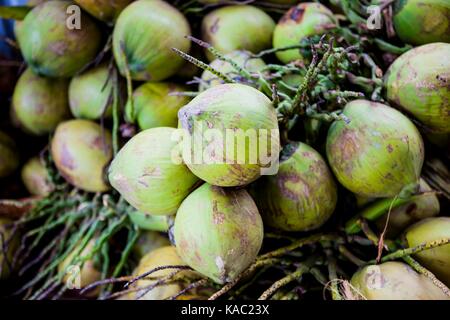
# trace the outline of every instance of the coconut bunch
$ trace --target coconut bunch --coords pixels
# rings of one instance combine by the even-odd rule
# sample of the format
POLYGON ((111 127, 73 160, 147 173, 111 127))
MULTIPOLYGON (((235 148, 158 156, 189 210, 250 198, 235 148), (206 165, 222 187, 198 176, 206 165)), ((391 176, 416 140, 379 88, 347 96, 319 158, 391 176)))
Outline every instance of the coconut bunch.
POLYGON ((339 299, 449 299, 450 219, 445 216, 448 172, 431 161, 423 166, 428 151, 439 155, 437 146, 448 146, 448 83, 450 47, 448 35, 440 26, 431 26, 425 14, 438 15, 444 24, 449 22, 449 7, 440 1, 427 1, 428 10, 421 10, 421 1, 377 2, 386 24, 374 31, 367 28, 367 6, 357 1, 306 2, 265 0, 241 3, 225 1, 75 1, 67 1, 47 1, 19 14, 23 19, 16 24, 17 43, 27 66, 12 92, 9 123, 15 132, 34 138, 40 149, 23 162, 19 157, 21 145, 7 134, 0 135, 0 177, 12 176, 21 165, 20 179, 32 198, 0 202, 2 241, 0 272, 12 285, 9 294, 28 299, 57 299, 69 296, 103 299, 217 299, 223 296, 235 299, 299 299, 308 295, 339 299), (411 18, 418 21, 414 28, 406 27, 411 18))

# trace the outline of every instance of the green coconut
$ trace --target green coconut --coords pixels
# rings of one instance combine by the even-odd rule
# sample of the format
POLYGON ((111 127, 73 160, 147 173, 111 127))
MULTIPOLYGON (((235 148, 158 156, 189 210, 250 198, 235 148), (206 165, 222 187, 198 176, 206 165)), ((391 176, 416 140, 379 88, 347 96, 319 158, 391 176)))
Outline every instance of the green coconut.
POLYGON ((53 137, 51 145, 51 153, 56 166, 61 175, 71 184, 80 189, 90 192, 103 192, 110 189, 104 178, 104 172, 112 157, 112 140, 110 132, 96 123, 88 120, 77 119, 67 121, 60 124, 57 128, 53 137))
MULTIPOLYGON (((304 3, 300 3, 285 13, 276 26, 273 35, 273 48, 280 48, 298 44, 305 38, 326 33, 329 29, 337 26, 337 21, 332 12, 326 7, 319 3, 308 2, 304 3)), ((275 54, 281 62, 286 63, 296 60, 304 61, 305 59, 297 48, 290 50, 280 51, 275 54)))
MULTIPOLYGON (((440 207, 439 200, 437 196, 423 179, 420 179, 420 187, 419 191, 425 193, 412 197, 411 200, 406 204, 390 210, 388 227, 386 233, 389 238, 393 238, 408 227, 410 225, 423 219, 439 215, 440 207)), ((375 222, 379 230, 384 230, 388 215, 386 214, 375 222)))
POLYGON ((228 189, 210 185, 205 183, 188 196, 183 202, 177 212, 174 227, 174 234, 177 251, 182 260, 195 270, 216 282, 222 284, 233 280, 252 263, 254 262, 262 244, 263 236, 263 225, 261 217, 253 200, 246 190, 242 189, 238 190, 228 189))
POLYGON ((398 0, 394 2, 393 24, 397 35, 403 42, 409 43, 415 45, 421 45, 436 42, 450 42, 450 2, 447 0, 398 0))
MULTIPOLYGON (((406 244, 410 247, 414 247, 426 242, 443 239, 450 239, 450 217, 433 217, 421 221, 408 228, 404 236, 406 244)), ((450 286, 450 244, 442 246, 416 253, 414 256, 423 266, 429 270, 440 280, 448 286, 450 286)))
POLYGON ((318 228, 326 222, 334 211, 337 200, 337 189, 332 174, 322 156, 312 148, 303 143, 292 142, 282 150, 278 174, 263 177, 256 182, 252 193, 255 199, 264 221, 268 225, 286 231, 307 231, 318 228))
POLYGON ((115 22, 120 13, 132 0, 74 0, 77 4, 81 6, 84 10, 96 18, 100 20, 110 24, 115 22))
POLYGON ((363 299, 372 300, 449 300, 449 297, 428 278, 423 275, 418 273, 405 263, 399 262, 386 262, 381 264, 366 266, 354 274, 351 280, 351 283, 355 290, 355 295, 363 299))
POLYGON ((54 131, 57 125, 70 117, 70 113, 68 101, 68 81, 61 79, 44 78, 33 73, 31 69, 27 69, 20 77, 15 87, 12 99, 12 113, 15 121, 25 132, 35 135, 45 135, 54 131))
POLYGON ((17 148, 15 143, 13 139, 6 134, 0 130, 0 178, 8 176, 16 170, 19 165, 19 156, 17 148))
POLYGON ((364 100, 354 100, 346 105, 342 113, 351 120, 348 124, 343 121, 335 121, 329 128, 326 145, 326 151, 329 163, 335 175, 341 184, 349 190, 357 194, 368 197, 395 197, 406 186, 418 183, 424 158, 424 147, 422 139, 417 129, 409 119, 398 111, 383 104, 364 100))
POLYGON ((158 127, 177 127, 178 120, 177 116, 178 110, 189 102, 190 98, 186 96, 176 95, 173 93, 187 91, 186 87, 174 83, 166 82, 153 83, 149 82, 141 85, 133 92, 133 109, 131 109, 131 104, 129 100, 125 108, 128 119, 135 119, 141 130, 158 127), (130 113, 134 110, 134 116, 130 113))
POLYGON ((254 181, 278 159, 279 147, 279 132, 276 112, 270 100, 261 92, 249 86, 238 84, 222 84, 211 88, 201 93, 178 112, 179 126, 185 131, 182 138, 183 160, 193 173, 203 180, 211 184, 221 186, 242 186, 254 181))
POLYGON ((68 7, 74 5, 72 1, 46 1, 35 7, 29 12, 17 30, 18 41, 24 58, 30 68, 37 74, 50 77, 70 77, 74 75, 90 62, 94 59, 101 46, 101 33, 94 21, 89 15, 81 12, 80 24, 80 28, 69 28, 67 24, 71 21, 70 16, 67 12, 68 7))
MULTIPOLYGON (((140 234, 133 248, 133 251, 140 260, 144 256, 150 252, 163 247, 170 246, 170 242, 168 238, 162 235, 161 233, 153 231, 149 231, 144 230, 140 234)), ((157 215, 152 217, 158 217, 157 215)), ((161 215, 160 218, 164 218, 161 215)))
POLYGON ((163 232, 167 232, 169 228, 169 224, 172 217, 170 216, 164 216, 152 215, 144 213, 139 211, 134 210, 128 213, 128 214, 133 224, 144 230, 158 231, 163 232))
POLYGON ((431 131, 437 133, 450 133, 450 92, 449 88, 450 78, 450 43, 433 43, 411 49, 396 59, 389 69, 385 77, 386 96, 390 103, 414 116, 431 131))
POLYGON ((183 66, 184 60, 171 50, 176 48, 184 52, 189 52, 190 46, 190 41, 184 37, 190 35, 190 27, 185 17, 174 7, 162 0, 139 0, 132 3, 123 10, 116 22, 113 33, 113 53, 121 74, 126 76, 127 64, 133 80, 152 81, 161 81, 173 75, 183 66))
MULTIPOLYGON (((236 50, 224 55, 227 58, 233 60, 236 64, 245 69, 252 74, 256 74, 262 71, 266 66, 265 62, 261 59, 257 58, 251 58, 251 53, 247 51, 241 50, 236 50)), ((224 61, 220 59, 216 59, 210 63, 210 67, 226 75, 231 79, 235 79, 240 82, 246 83, 246 79, 242 78, 232 65, 228 62, 224 61)), ((206 70, 202 73, 201 79, 201 83, 199 85, 199 91, 203 91, 211 87, 224 83, 222 80, 210 72, 206 70)))
POLYGON ((70 109, 74 117, 83 119, 96 120, 102 117, 108 118, 112 116, 112 107, 113 101, 110 95, 112 94, 113 86, 112 79, 108 80, 109 75, 108 66, 107 64, 102 64, 72 78, 69 87, 69 101, 70 109))
MULTIPOLYGON (((142 257, 138 265, 132 275, 136 277, 143 274, 158 267, 170 265, 185 265, 178 255, 175 248, 172 246, 165 246, 151 251, 142 257)), ((143 295, 139 300, 163 300, 175 295, 183 289, 182 283, 173 283, 171 284, 156 286, 156 287, 143 295)), ((136 281, 131 287, 134 288, 145 288, 150 286, 162 278, 170 275, 175 270, 171 269, 162 269, 151 274, 152 279, 144 279, 136 281)), ((129 294, 127 298, 130 300, 135 300, 143 293, 144 289, 129 294)), ((173 278, 178 279, 182 277, 191 277, 193 272, 186 271, 182 271, 173 278)))
MULTIPOLYGON (((224 54, 237 50, 246 50, 255 53, 271 47, 272 36, 275 24, 272 18, 262 10, 256 7, 248 5, 234 5, 232 6, 227 6, 216 9, 207 14, 203 19, 202 24, 202 39, 211 44, 219 51, 224 54)), ((216 58, 209 51, 205 51, 207 58, 211 61, 216 58)))
POLYGON ((198 178, 192 174, 186 166, 180 162, 177 144, 175 137, 177 128, 159 127, 145 130, 134 136, 119 152, 114 159, 109 169, 109 180, 112 186, 135 208, 143 213, 154 215, 174 215, 182 201, 198 184, 198 178))
POLYGON ((49 179, 49 175, 46 168, 41 161, 39 157, 33 157, 26 162, 21 171, 21 175, 22 181, 30 194, 38 196, 47 196, 53 191, 54 187, 52 183, 49 179))

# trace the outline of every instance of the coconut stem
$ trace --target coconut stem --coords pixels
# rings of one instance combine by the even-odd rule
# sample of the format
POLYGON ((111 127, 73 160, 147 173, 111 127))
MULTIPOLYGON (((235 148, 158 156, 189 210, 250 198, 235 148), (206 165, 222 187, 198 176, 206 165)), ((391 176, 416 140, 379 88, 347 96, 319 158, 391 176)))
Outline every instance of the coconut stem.
POLYGON ((305 264, 302 264, 296 271, 286 276, 272 284, 272 286, 262 293, 262 295, 257 299, 260 300, 266 300, 278 290, 282 287, 298 279, 304 275, 304 274, 310 270, 309 266, 305 264))
POLYGON ((341 246, 338 246, 338 249, 341 254, 351 262, 357 266, 359 267, 362 266, 366 264, 366 262, 362 260, 357 257, 351 252, 343 245, 339 245, 341 246))
POLYGON ((185 288, 179 292, 177 294, 170 297, 166 300, 175 300, 179 297, 183 295, 189 291, 195 288, 202 287, 200 286, 205 286, 209 281, 208 279, 204 278, 205 279, 201 279, 190 284, 185 288))
MULTIPOLYGON (((384 263, 382 262, 390 261, 406 257, 420 252, 438 247, 449 244, 450 242, 450 238, 444 238, 436 240, 423 243, 414 247, 403 249, 398 250, 381 258, 380 262, 384 263)), ((376 263, 376 260, 372 260, 367 263, 368 264, 372 264, 376 263)))
POLYGON ((370 205, 364 209, 346 223, 345 228, 345 232, 348 234, 353 234, 357 233, 361 231, 361 220, 364 219, 371 221, 376 220, 386 213, 389 209, 389 208, 393 209, 400 206, 405 204, 412 200, 410 197, 404 198, 397 197, 395 198, 382 199, 370 205))
POLYGON ((446 295, 450 297, 450 289, 438 279, 437 279, 435 275, 422 266, 416 260, 409 256, 405 256, 404 258, 403 256, 403 260, 411 266, 414 270, 430 279, 433 283, 434 284, 443 291, 446 295))
POLYGON ((191 56, 176 48, 172 48, 172 50, 184 59, 202 69, 211 73, 226 83, 232 83, 235 82, 224 74, 205 63, 191 56))
POLYGON ((258 257, 259 261, 272 258, 278 257, 290 252, 303 246, 312 244, 325 241, 334 241, 338 242, 343 240, 341 237, 335 234, 317 234, 300 239, 287 246, 283 247, 267 253, 258 257))
POLYGON ((125 45, 122 41, 120 44, 120 57, 123 61, 124 63, 124 67, 125 75, 127 86, 127 93, 130 110, 129 115, 130 119, 127 119, 132 123, 134 123, 135 119, 134 100, 133 94, 133 90, 131 74, 129 67, 128 60, 125 50, 125 45))
POLYGON ((208 300, 215 300, 233 288, 241 279, 246 277, 250 275, 257 269, 264 266, 272 265, 278 262, 280 260, 276 259, 264 259, 266 260, 261 260, 257 261, 244 271, 240 274, 234 279, 230 282, 225 285, 218 291, 208 298, 208 300))

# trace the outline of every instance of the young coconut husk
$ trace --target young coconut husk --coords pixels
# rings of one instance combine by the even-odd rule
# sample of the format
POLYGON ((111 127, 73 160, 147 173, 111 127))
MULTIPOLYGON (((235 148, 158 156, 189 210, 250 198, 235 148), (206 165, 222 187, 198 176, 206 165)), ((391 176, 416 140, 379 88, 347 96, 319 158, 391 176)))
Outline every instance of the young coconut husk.
POLYGON ((116 22, 113 33, 113 51, 120 73, 124 76, 130 76, 133 80, 148 81, 161 81, 175 74, 183 64, 183 59, 176 55, 171 49, 176 48, 185 52, 190 50, 190 42, 185 37, 191 33, 189 24, 185 17, 174 7, 165 1, 159 0, 150 1, 140 0, 133 2, 122 11, 116 22))
POLYGON ((109 24, 113 24, 121 12, 132 0, 74 0, 77 4, 81 6, 84 10, 96 18, 109 24))
POLYGON ((111 80, 108 65, 105 63, 90 69, 83 73, 72 78, 69 85, 69 99, 70 109, 74 117, 76 118, 92 120, 97 120, 101 118, 110 118, 112 115, 112 111, 113 99, 111 99, 111 93, 113 89, 113 84, 111 80))
POLYGON ((343 114, 351 120, 347 125, 344 121, 336 121, 329 128, 326 145, 327 157, 334 174, 342 185, 354 193, 368 197, 395 197, 406 187, 414 184, 418 184, 424 159, 424 147, 422 139, 417 129, 409 119, 398 111, 383 104, 364 100, 354 100, 345 106, 343 114))
POLYGON ((177 143, 174 138, 177 130, 174 128, 160 127, 145 130, 136 135, 121 149, 112 162, 109 168, 109 180, 112 186, 134 207, 143 213, 155 215, 174 215, 183 200, 198 184, 199 179, 181 162, 177 155, 177 143))
MULTIPOLYGON (((404 240, 408 247, 413 247, 426 242, 435 241, 443 239, 450 239, 450 217, 435 217, 431 218, 425 219, 413 225, 407 229, 404 235, 404 240)), ((415 254, 414 256, 423 266, 429 270, 441 281, 448 286, 450 286, 450 244, 449 244, 423 251, 415 254)))
POLYGON ((292 142, 285 146, 282 152, 277 175, 265 176, 255 182, 252 193, 260 210, 264 221, 268 225, 286 231, 308 231, 318 228, 326 222, 334 211, 337 201, 337 189, 331 172, 321 155, 312 148, 303 143, 292 142))
POLYGON ((20 77, 15 87, 12 102, 12 115, 16 124, 20 126, 25 132, 35 135, 46 135, 54 131, 58 124, 70 117, 70 113, 68 101, 68 81, 63 79, 55 79, 42 77, 35 74, 29 67, 20 77))
POLYGON ((36 74, 51 77, 59 77, 66 78, 74 75, 90 62, 94 59, 101 45, 101 33, 94 21, 89 15, 81 12, 81 19, 79 28, 75 25, 73 28, 68 26, 68 7, 74 4, 70 1, 45 1, 32 9, 27 15, 16 31, 19 44, 24 58, 28 65, 36 74))
POLYGON ((149 82, 141 85, 133 92, 133 107, 132 109, 130 99, 125 106, 125 111, 128 119, 135 119, 141 130, 159 127, 176 127, 178 122, 177 114, 179 109, 188 103, 190 99, 189 97, 175 94, 181 92, 186 91, 186 87, 184 86, 169 82, 157 82, 153 83, 149 82))
POLYGON ((450 300, 450 297, 434 284, 430 279, 423 275, 418 273, 405 263, 399 262, 387 262, 377 265, 370 265, 363 268, 354 274, 350 282, 356 290, 356 295, 361 295, 364 299, 371 300, 450 300))
POLYGON ((195 270, 221 284, 232 281, 252 263, 254 262, 262 244, 263 236, 263 225, 261 217, 255 204, 248 192, 243 189, 238 190, 226 189, 205 183, 189 195, 183 202, 177 212, 174 227, 174 235, 177 251, 182 260, 195 270))
MULTIPOLYGON (((302 40, 315 35, 322 35, 332 28, 337 26, 337 20, 329 9, 320 3, 305 2, 307 3, 301 3, 287 11, 275 27, 273 38, 273 47, 276 49, 299 44, 302 40)), ((305 59, 300 52, 299 49, 290 49, 276 52, 277 58, 284 63, 288 63, 295 60, 305 61, 305 59)))
MULTIPOLYGON (((227 6, 216 9, 207 14, 203 19, 202 24, 202 39, 212 45, 220 52, 224 54, 237 50, 247 50, 251 52, 258 52, 270 47, 273 31, 275 27, 275 23, 269 15, 262 10, 256 7, 248 5, 236 5, 232 6, 227 6)), ((215 60, 214 55, 206 49, 205 53, 209 61, 215 60)))
POLYGON ((436 42, 450 42, 450 2, 443 0, 398 0, 394 2, 393 11, 393 24, 396 34, 403 42, 415 45, 421 45, 436 42))
POLYGON ((83 190, 90 192, 103 192, 110 189, 104 178, 104 172, 112 157, 111 133, 93 121, 77 119, 67 121, 60 124, 56 130, 51 143, 51 152, 55 165, 62 176, 71 184, 83 190))
POLYGON ((254 181, 261 175, 261 170, 273 164, 274 158, 278 160, 279 146, 279 136, 277 116, 272 103, 263 93, 249 86, 235 83, 236 84, 224 84, 213 87, 199 94, 188 104, 178 111, 179 125, 185 132, 182 143, 183 153, 183 160, 192 172, 201 179, 211 184, 221 186, 242 186, 254 181), (254 135, 246 141, 246 134, 254 135))
MULTIPOLYGON (((160 248, 170 246, 170 242, 168 238, 158 232, 152 231, 144 231, 140 233, 140 234, 133 248, 133 251, 140 260, 147 254, 160 248)), ((153 216, 156 217, 158 216, 153 216)))
POLYGON ((26 188, 31 195, 42 196, 47 196, 54 190, 54 186, 49 178, 49 174, 45 166, 39 157, 34 157, 29 159, 22 168, 21 173, 22 182, 23 182, 26 188))
POLYGON ((386 96, 390 103, 412 115, 416 118, 432 132, 439 133, 450 133, 450 105, 448 102, 450 98, 450 91, 448 87, 450 80, 450 59, 444 58, 450 56, 450 43, 432 43, 417 47, 405 53, 395 60, 389 69, 385 76, 385 80, 386 96))

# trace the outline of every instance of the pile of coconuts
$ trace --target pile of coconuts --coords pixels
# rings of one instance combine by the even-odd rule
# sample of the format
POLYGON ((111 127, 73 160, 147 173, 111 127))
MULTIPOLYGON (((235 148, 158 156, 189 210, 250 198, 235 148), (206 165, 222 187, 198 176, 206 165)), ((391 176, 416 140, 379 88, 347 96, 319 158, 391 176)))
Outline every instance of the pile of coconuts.
POLYGON ((55 299, 185 300, 248 299, 300 300, 305 298, 343 300, 450 300, 450 152, 450 2, 439 0, 347 1, 327 0, 313 2, 285 0, 224 1, 102 0, 30 1, 27 7, 0 9, 0 18, 15 19, 15 38, 8 41, 23 59, 9 64, 22 66, 13 90, 0 100, 0 297, 32 300, 55 299), (381 6, 383 24, 376 28, 369 27, 368 4, 381 6))

